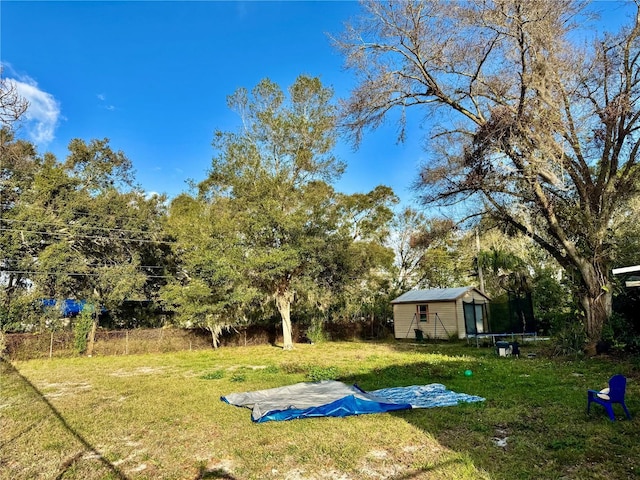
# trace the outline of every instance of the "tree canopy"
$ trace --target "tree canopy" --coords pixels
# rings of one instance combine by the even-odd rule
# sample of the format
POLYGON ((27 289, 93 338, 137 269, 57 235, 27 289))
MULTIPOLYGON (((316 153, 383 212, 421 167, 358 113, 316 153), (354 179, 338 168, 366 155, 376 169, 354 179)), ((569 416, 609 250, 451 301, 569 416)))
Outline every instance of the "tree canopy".
POLYGON ((594 342, 600 338, 603 323, 611 312, 611 268, 616 258, 610 242, 623 212, 639 193, 640 105, 640 26, 636 15, 619 32, 607 34, 586 44, 578 41, 586 4, 578 1, 563 2, 506 0, 457 2, 440 1, 364 2, 364 16, 353 22, 336 42, 359 81, 343 108, 344 122, 358 142, 367 128, 380 126, 390 111, 418 107, 423 108, 432 127, 429 158, 420 173, 418 187, 425 205, 451 205, 463 202, 469 214, 487 214, 498 220, 506 231, 525 233, 543 247, 574 279, 573 288, 582 305, 588 336, 594 342))
POLYGON ((336 137, 336 108, 332 100, 333 92, 316 78, 300 75, 285 93, 279 86, 265 78, 250 91, 242 88, 228 97, 228 105, 240 116, 240 125, 236 130, 215 132, 213 144, 216 154, 207 178, 199 184, 197 197, 182 196, 172 203, 170 224, 180 228, 176 233, 185 269, 181 287, 165 291, 165 298, 171 293, 173 303, 198 305, 191 313, 209 315, 214 325, 231 327, 240 323, 258 308, 268 312, 270 301, 281 318, 285 350, 292 348, 291 307, 296 298, 306 298, 321 310, 328 306, 320 299, 339 284, 343 285, 355 275, 364 275, 380 261, 375 254, 357 248, 356 243, 377 242, 380 246, 392 216, 390 205, 397 200, 389 187, 379 187, 368 194, 338 195, 330 184, 342 173, 344 166, 333 154, 336 137), (201 290, 200 301, 189 302, 184 297, 186 291, 197 288, 201 290), (342 256, 346 252, 353 254, 350 260, 342 256), (348 262, 359 257, 360 264, 348 262), (345 247, 337 255, 336 246, 345 247))
POLYGON ((12 301, 27 292, 31 298, 77 298, 107 308, 115 318, 124 300, 148 299, 156 289, 163 274, 162 266, 166 253, 163 227, 164 199, 159 197, 147 198, 132 182, 131 164, 124 154, 111 150, 108 140, 95 140, 89 143, 76 139, 69 144, 69 155, 63 164, 50 153, 40 157, 33 146, 21 140, 12 140, 7 132, 3 148, 11 154, 4 157, 2 168, 2 227, 0 231, 0 257, 4 271, 2 303, 5 321, 9 316, 12 301))

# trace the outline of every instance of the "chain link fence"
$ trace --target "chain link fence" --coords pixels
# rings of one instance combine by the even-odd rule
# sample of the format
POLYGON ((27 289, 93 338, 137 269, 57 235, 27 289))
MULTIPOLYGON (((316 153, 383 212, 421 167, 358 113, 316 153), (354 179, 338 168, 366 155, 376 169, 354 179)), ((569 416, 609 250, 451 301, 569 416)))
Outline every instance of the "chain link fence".
MULTIPOLYGON (((145 329, 141 328, 112 330, 98 329, 96 333, 93 356, 140 354, 195 350, 213 348, 211 334, 205 330, 172 328, 145 329)), ((80 355, 74 349, 74 332, 69 330, 38 333, 5 333, 0 340, 0 350, 4 342, 4 356, 10 360, 20 360, 69 357, 80 355)), ((224 332, 220 339, 219 346, 248 346, 252 345, 277 344, 282 342, 281 326, 277 325, 262 326, 255 325, 224 332)), ((329 323, 324 326, 328 340, 353 340, 371 338, 381 338, 385 335, 373 335, 372 327, 365 322, 346 322, 342 323, 329 323)), ((304 329, 294 323, 293 328, 293 338, 296 343, 305 343, 309 342, 304 329)))

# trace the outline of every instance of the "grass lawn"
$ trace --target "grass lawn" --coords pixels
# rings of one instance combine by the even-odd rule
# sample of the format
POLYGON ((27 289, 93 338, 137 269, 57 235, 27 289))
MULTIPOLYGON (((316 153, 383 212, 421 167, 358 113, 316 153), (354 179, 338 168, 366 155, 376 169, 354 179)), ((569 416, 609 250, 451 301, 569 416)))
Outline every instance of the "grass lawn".
POLYGON ((537 349, 544 347, 525 345, 522 359, 496 357, 492 349, 470 347, 463 344, 324 343, 315 345, 298 345, 290 353, 273 346, 245 347, 163 354, 0 362, 0 479, 8 479, 332 479, 640 479, 640 364, 606 359, 573 360, 550 358, 537 349), (234 392, 262 389, 322 378, 335 378, 368 390, 394 386, 442 383, 452 390, 486 397, 486 402, 458 406, 341 418, 321 418, 283 422, 251 423, 249 410, 228 405, 219 397, 234 392), (611 422, 598 404, 586 415, 586 389, 603 387, 614 372, 628 376, 627 403, 634 420, 627 421, 619 408, 619 421, 611 422), (463 375, 466 369, 474 371, 472 376, 463 375))

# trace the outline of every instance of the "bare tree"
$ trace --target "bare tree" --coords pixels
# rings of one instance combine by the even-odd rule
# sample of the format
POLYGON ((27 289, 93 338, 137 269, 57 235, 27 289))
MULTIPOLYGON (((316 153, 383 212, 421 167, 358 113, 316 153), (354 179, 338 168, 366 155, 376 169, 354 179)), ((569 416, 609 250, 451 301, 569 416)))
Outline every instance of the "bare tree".
POLYGON ((343 106, 344 121, 357 143, 368 128, 377 128, 391 110, 399 110, 402 137, 406 107, 422 106, 433 128, 429 144, 430 159, 421 171, 417 184, 425 205, 462 203, 472 213, 487 213, 501 222, 504 227, 530 236, 559 262, 573 281, 575 294, 582 305, 588 338, 595 343, 601 336, 603 323, 611 313, 612 293, 610 271, 615 258, 611 242, 618 214, 640 190, 638 154, 640 147, 640 27, 637 15, 619 33, 605 35, 589 44, 578 26, 585 20, 586 2, 571 0, 473 0, 458 2, 434 1, 363 1, 365 15, 353 22, 336 42, 358 77, 357 86, 343 106))
POLYGON ((22 116, 26 111, 28 107, 28 101, 19 95, 17 88, 16 83, 10 79, 5 78, 2 74, 4 70, 0 67, 0 127, 8 128, 22 116))
POLYGON ((395 217, 394 228, 395 234, 390 242, 395 252, 397 272, 396 285, 401 292, 413 288, 444 288, 458 286, 466 281, 472 261, 471 257, 463 247, 464 241, 458 233, 453 221, 445 218, 428 218, 420 212, 410 208, 406 208, 395 217), (460 265, 467 263, 466 269, 460 265))

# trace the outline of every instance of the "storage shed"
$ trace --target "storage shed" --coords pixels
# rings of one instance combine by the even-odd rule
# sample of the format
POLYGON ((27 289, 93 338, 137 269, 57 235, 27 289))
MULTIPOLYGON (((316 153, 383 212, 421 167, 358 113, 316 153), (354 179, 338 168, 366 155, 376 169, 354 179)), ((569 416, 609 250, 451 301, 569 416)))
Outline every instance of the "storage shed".
POLYGON ((413 290, 405 293, 392 301, 394 317, 394 335, 396 339, 415 338, 415 339, 430 338, 448 339, 453 336, 463 339, 468 335, 473 335, 489 331, 488 312, 489 297, 473 286, 441 289, 413 290))

